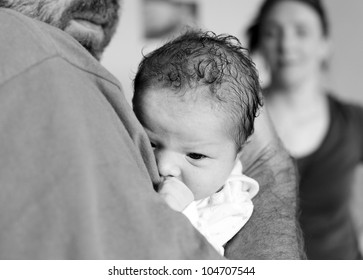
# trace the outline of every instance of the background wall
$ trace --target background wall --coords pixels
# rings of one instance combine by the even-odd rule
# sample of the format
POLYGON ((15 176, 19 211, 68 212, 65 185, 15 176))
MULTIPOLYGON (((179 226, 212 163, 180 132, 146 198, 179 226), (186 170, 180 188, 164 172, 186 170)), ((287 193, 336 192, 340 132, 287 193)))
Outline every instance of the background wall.
MULTIPOLYGON (((325 5, 328 9, 330 22, 332 28, 333 50, 333 54, 330 75, 330 84, 335 93, 343 98, 363 105, 363 89, 362 85, 363 77, 363 57, 362 53, 363 49, 363 19, 362 15, 363 9, 363 1, 359 0, 348 0, 344 1, 338 0, 325 0, 325 5)), ((363 251, 363 167, 359 167, 353 195, 352 207, 360 235, 361 250, 363 251)))
MULTIPOLYGON (((363 9, 363 0, 325 0, 325 5, 327 9, 332 29, 333 52, 330 75, 330 81, 331 87, 338 95, 350 100, 358 101, 363 103, 363 94, 360 87, 363 65, 363 56, 361 52, 363 48, 363 19, 362 15, 363 9)), ((102 62, 122 83, 128 100, 131 100, 132 92, 132 86, 131 82, 142 56, 142 49, 146 52, 161 45, 163 41, 152 41, 143 39, 142 24, 142 0, 123 0, 123 4, 120 25, 116 35, 103 57, 102 62)), ((253 17, 262 0, 195 0, 199 5, 199 11, 200 25, 204 28, 219 33, 229 33, 238 37, 244 43, 243 30, 253 17)))
MULTIPOLYGON (((327 9, 332 29, 333 51, 329 79, 330 88, 338 95, 346 99, 363 103, 362 85, 363 77, 363 19, 362 15, 363 9, 363 0, 325 0, 325 5, 327 9)), ((156 47, 161 45, 164 41, 148 40, 143 39, 142 20, 142 0, 123 0, 122 14, 119 29, 114 39, 104 55, 102 62, 122 83, 128 102, 132 97, 132 83, 138 64, 142 57, 142 50, 146 53, 156 47)), ((199 23, 204 29, 212 30, 216 33, 229 33, 240 38, 244 43, 243 31, 253 17, 262 0, 195 0, 199 6, 199 23)), ((357 186, 354 190, 354 213, 359 223, 359 228, 363 233, 363 168, 360 168, 357 180, 357 186)))

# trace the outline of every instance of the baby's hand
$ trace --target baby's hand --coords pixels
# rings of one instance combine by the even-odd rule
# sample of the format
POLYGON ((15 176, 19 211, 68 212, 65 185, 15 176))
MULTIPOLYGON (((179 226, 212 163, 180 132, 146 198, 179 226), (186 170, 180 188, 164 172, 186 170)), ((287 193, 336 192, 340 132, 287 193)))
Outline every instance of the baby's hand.
POLYGON ((176 211, 182 212, 194 199, 194 195, 190 190, 184 183, 177 179, 173 177, 167 177, 159 186, 159 193, 164 199, 169 206, 176 211))

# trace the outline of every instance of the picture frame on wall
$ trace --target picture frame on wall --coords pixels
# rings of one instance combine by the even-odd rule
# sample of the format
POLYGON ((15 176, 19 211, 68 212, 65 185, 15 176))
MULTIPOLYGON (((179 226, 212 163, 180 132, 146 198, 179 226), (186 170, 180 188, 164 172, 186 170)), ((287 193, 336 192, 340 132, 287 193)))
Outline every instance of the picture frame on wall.
POLYGON ((188 27, 192 28, 198 25, 198 5, 197 1, 187 0, 142 0, 143 28, 143 33, 144 39, 159 39, 168 37, 188 27))

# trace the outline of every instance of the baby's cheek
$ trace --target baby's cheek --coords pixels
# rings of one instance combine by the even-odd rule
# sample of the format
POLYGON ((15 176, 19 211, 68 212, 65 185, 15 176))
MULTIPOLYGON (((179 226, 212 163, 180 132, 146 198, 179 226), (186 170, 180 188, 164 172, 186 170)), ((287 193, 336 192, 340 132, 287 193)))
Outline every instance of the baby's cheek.
POLYGON ((231 172, 229 169, 225 169, 221 168, 218 170, 214 170, 214 172, 211 172, 204 183, 207 187, 205 188, 207 189, 209 193, 208 195, 211 195, 217 192, 222 188, 229 177, 231 172))
POLYGON ((214 175, 209 173, 207 174, 199 174, 187 182, 184 182, 194 194, 196 200, 198 200, 209 196, 218 191, 223 185, 225 181, 218 178, 218 180, 213 176, 214 175))

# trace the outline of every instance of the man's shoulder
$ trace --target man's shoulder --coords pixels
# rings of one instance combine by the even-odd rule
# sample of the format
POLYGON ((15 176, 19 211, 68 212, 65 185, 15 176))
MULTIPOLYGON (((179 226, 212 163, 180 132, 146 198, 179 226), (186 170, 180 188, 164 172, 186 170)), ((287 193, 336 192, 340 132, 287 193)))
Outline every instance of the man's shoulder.
POLYGON ((8 50, 16 51, 16 49, 14 50, 15 43, 19 42, 30 43, 25 47, 31 48, 35 48, 39 51, 39 55, 49 54, 54 53, 54 49, 51 48, 52 44, 47 40, 47 36, 41 30, 39 27, 39 21, 33 19, 23 15, 22 14, 10 9, 0 8, 0 31, 2 41, 8 44, 0 44, 1 49, 6 51, 6 46, 8 50))
POLYGON ((52 44, 38 26, 37 22, 12 10, 6 9, 0 9, 0 39, 1 37, 0 51, 1 55, 0 60, 0 83, 10 79, 17 74, 47 58, 54 56, 56 52, 52 46, 52 44))
POLYGON ((13 10, 0 8, 0 35, 1 41, 6 43, 0 44, 0 84, 1 84, 29 69, 41 65, 43 61, 57 57, 62 59, 68 62, 70 67, 76 67, 83 71, 94 74, 119 86, 117 80, 92 57, 79 43, 66 33, 61 30, 50 25, 28 17, 21 14, 13 10))

